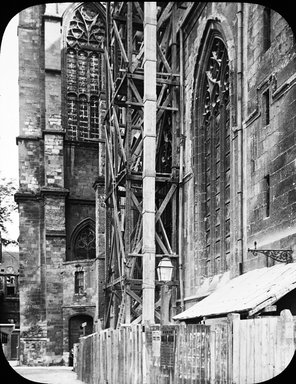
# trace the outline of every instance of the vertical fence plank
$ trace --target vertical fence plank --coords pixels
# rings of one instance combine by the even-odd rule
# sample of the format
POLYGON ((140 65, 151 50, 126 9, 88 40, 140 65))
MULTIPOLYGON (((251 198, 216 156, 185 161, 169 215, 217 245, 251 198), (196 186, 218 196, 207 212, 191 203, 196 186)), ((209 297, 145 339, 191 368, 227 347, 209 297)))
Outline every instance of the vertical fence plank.
POLYGON ((231 344, 231 355, 229 359, 231 363, 229 369, 230 367, 229 377, 230 375, 230 382, 237 383, 239 383, 239 375, 240 369, 239 362, 240 340, 240 315, 238 314, 232 313, 228 315, 228 324, 230 336, 228 339, 231 344))
POLYGON ((293 318, 291 312, 288 310, 282 310, 280 316, 280 321, 278 322, 282 323, 283 335, 283 346, 282 350, 283 358, 282 370, 283 370, 287 367, 291 360, 293 356, 295 350, 294 335, 294 329, 293 318))
POLYGON ((197 368, 198 360, 197 352, 198 344, 198 330, 197 326, 194 326, 192 330, 193 334, 192 336, 193 340, 193 344, 192 353, 193 357, 192 364, 192 376, 191 381, 192 379, 192 384, 197 384, 198 377, 197 379, 198 372, 197 368))
POLYGON ((261 349, 262 347, 261 353, 262 359, 261 372, 262 370, 261 377, 261 378, 264 382, 268 376, 268 362, 269 364, 268 357, 269 350, 268 345, 269 341, 268 332, 268 322, 266 318, 262 318, 261 321, 261 349))
POLYGON ((270 358, 271 356, 271 377, 275 377, 276 375, 275 365, 276 359, 277 348, 276 343, 276 336, 277 322, 277 318, 273 318, 271 319, 270 328, 270 341, 271 353, 270 358))
POLYGON ((214 384, 216 375, 215 368, 215 358, 216 352, 215 354, 216 348, 216 335, 215 330, 211 328, 210 335, 210 379, 214 384))

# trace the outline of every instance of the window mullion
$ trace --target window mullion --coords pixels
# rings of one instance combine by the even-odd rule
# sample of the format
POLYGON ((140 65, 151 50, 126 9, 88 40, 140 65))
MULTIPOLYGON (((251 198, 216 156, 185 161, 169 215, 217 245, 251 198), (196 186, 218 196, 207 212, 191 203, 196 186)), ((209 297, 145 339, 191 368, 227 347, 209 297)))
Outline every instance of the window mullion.
POLYGON ((226 158, 225 145, 225 119, 224 102, 221 106, 220 132, 221 148, 221 152, 224 156, 221 156, 221 170, 220 177, 221 199, 220 203, 221 217, 221 255, 220 264, 221 272, 225 270, 225 216, 226 218, 225 211, 225 195, 226 197, 225 190, 226 185, 225 182, 226 158))
POLYGON ((216 199, 215 192, 216 170, 216 160, 215 155, 216 151, 215 145, 216 147, 215 140, 215 122, 213 114, 210 119, 211 144, 211 195, 210 200, 211 198, 210 211, 210 237, 211 237, 210 241, 211 269, 210 273, 213 274, 215 269, 215 246, 216 242, 215 235, 216 207, 215 206, 216 199))

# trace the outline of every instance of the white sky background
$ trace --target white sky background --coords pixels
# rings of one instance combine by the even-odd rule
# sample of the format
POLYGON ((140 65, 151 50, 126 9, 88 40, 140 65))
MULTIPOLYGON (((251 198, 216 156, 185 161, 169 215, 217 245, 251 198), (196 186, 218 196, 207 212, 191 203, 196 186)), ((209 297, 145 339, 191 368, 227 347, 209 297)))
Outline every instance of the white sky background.
MULTIPOLYGON (((11 178, 15 180, 18 187, 18 148, 15 141, 19 131, 19 106, 18 83, 18 40, 17 36, 18 14, 11 19, 4 32, 1 43, 0 60, 0 177, 11 178)), ((18 215, 17 212, 13 215, 13 223, 9 225, 8 229, 10 237, 16 239, 18 235, 18 215)))

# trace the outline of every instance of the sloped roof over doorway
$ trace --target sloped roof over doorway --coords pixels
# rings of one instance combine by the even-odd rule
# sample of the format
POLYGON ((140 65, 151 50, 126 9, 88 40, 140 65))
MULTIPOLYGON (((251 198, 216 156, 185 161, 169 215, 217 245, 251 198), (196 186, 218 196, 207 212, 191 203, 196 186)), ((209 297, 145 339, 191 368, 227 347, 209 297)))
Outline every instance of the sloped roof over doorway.
POLYGON ((288 264, 278 264, 272 267, 268 267, 254 270, 241 275, 234 278, 208 296, 180 314, 174 316, 174 320, 183 320, 201 317, 209 317, 226 315, 233 312, 239 313, 247 311, 250 316, 258 312, 267 306, 273 304, 296 287, 296 263, 290 263, 288 264))

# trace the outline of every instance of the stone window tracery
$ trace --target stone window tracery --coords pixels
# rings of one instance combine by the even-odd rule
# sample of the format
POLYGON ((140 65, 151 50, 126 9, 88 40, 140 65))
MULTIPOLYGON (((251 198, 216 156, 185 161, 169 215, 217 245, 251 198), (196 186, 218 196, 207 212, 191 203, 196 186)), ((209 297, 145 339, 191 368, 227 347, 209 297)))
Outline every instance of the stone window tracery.
POLYGON ((103 48, 105 32, 105 23, 101 15, 93 3, 85 3, 76 9, 66 31, 65 45, 66 65, 65 69, 66 73, 65 79, 66 113, 67 138, 70 140, 82 140, 95 139, 99 137, 99 105, 98 100, 100 92, 103 88, 103 48))
POLYGON ((89 225, 87 225, 80 230, 75 238, 74 243, 73 249, 74 255, 74 259, 78 260, 85 259, 90 259, 95 258, 95 233, 93 228, 89 225))
POLYGON ((226 269, 227 262, 230 256, 230 114, 229 91, 229 61, 227 51, 224 42, 217 34, 212 40, 202 76, 201 113, 200 119, 201 123, 202 134, 204 138, 204 165, 203 169, 204 187, 204 210, 206 261, 206 270, 207 275, 220 273, 226 269))

